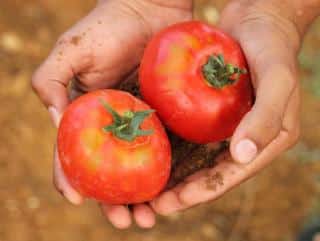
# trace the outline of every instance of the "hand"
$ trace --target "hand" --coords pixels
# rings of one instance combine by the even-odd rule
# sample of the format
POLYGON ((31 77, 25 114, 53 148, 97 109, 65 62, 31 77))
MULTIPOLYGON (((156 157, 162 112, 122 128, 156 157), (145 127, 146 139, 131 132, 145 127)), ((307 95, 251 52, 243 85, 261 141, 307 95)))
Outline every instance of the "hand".
MULTIPOLYGON (((138 65, 145 46, 154 33, 167 26, 176 22, 185 21, 191 18, 191 8, 192 2, 187 0, 111 0, 99 2, 97 7, 87 16, 66 33, 62 35, 50 55, 34 74, 32 82, 32 86, 48 109, 56 126, 58 126, 63 111, 72 99, 85 92, 97 89, 111 87, 134 72, 138 65), (67 88, 70 82, 71 78, 76 78, 69 93, 67 88)), ((72 203, 80 204, 84 198, 71 187, 63 173, 57 156, 55 153, 54 164, 54 182, 57 189, 72 203)), ((130 213, 127 206, 109 205, 102 204, 102 210, 114 226, 118 228, 127 228, 131 223, 130 213)), ((147 228, 153 226, 155 222, 155 216, 151 208, 146 203, 133 206, 133 216, 139 226, 147 228)))
POLYGON ((230 158, 222 157, 218 160, 218 164, 212 169, 203 170, 193 175, 173 189, 163 193, 150 203, 156 212, 165 215, 188 208, 197 204, 216 199, 229 190, 255 174, 266 166, 278 155, 283 152, 295 143, 299 135, 299 104, 300 100, 297 65, 296 61, 300 43, 300 38, 298 29, 294 22, 290 20, 290 13, 285 14, 281 1, 258 1, 237 0, 230 3, 222 13, 219 27, 233 36, 241 45, 247 58, 256 95, 255 104, 250 112, 245 116, 236 130, 231 140, 230 151, 234 161, 230 158))

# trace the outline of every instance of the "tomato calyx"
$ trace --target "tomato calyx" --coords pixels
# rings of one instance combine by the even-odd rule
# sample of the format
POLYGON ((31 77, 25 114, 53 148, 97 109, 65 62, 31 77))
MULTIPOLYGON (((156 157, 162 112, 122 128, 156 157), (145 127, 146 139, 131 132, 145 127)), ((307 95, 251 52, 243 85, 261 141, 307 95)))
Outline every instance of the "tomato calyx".
POLYGON ((142 136, 147 136, 153 134, 153 130, 142 130, 140 127, 143 122, 149 115, 155 111, 151 109, 143 111, 133 111, 129 110, 125 112, 121 115, 117 112, 107 103, 103 100, 100 100, 101 103, 106 110, 111 114, 114 122, 110 125, 103 127, 103 130, 107 132, 111 132, 114 136, 120 139, 130 142, 134 141, 137 137, 142 136))
POLYGON ((227 85, 233 84, 236 80, 238 80, 241 74, 246 74, 247 70, 246 69, 242 69, 232 65, 233 64, 226 64, 223 55, 219 54, 220 55, 210 55, 207 62, 202 68, 202 72, 208 85, 212 87, 220 89, 227 85), (232 78, 235 74, 236 78, 232 78))

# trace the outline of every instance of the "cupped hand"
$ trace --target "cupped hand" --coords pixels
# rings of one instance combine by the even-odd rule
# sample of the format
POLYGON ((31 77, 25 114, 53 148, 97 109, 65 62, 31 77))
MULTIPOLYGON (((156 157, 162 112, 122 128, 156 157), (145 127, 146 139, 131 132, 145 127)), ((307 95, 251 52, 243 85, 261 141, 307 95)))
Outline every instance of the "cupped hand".
POLYGON ((245 116, 236 130, 231 140, 230 149, 231 157, 221 156, 217 161, 215 168, 203 170, 191 176, 174 188, 163 193, 157 198, 151 202, 151 206, 160 214, 167 215, 219 197, 229 190, 251 177, 270 163, 273 159, 291 146, 297 141, 299 134, 299 86, 296 60, 300 45, 300 35, 291 14, 280 1, 259 1, 237 0, 229 3, 222 13, 218 26, 234 37, 241 45, 248 61, 256 96, 255 104, 250 112, 245 116))
MULTIPOLYGON (((115 86, 119 81, 124 79, 134 71, 138 65, 145 46, 154 33, 171 24, 191 19, 192 0, 110 0, 108 1, 99 1, 98 5, 92 12, 59 38, 55 47, 49 56, 33 75, 32 86, 48 109, 56 126, 58 126, 63 112, 72 99, 88 91, 115 86), (74 79, 70 87, 71 79, 74 79)), ((55 151, 54 166, 54 182, 57 189, 73 204, 81 204, 84 198, 71 187, 63 173, 58 156, 55 151)), ((101 204, 103 211, 113 225, 118 228, 127 228, 131 223, 131 214, 127 206, 101 204)), ((139 204, 132 207, 135 222, 141 227, 147 228, 153 226, 155 222, 155 216, 150 206, 146 204, 139 204)))

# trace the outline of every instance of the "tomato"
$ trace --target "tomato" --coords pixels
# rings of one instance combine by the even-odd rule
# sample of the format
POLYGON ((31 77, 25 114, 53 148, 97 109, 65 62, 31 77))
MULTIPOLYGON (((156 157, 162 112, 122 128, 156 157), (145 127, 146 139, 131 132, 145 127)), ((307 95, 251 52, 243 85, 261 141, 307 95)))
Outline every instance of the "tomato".
POLYGON ((219 29, 197 21, 191 21, 177 24, 169 27, 158 34, 151 40, 146 49, 141 64, 139 74, 140 91, 145 101, 156 110, 163 123, 176 134, 187 140, 200 144, 219 141, 223 140, 231 136, 242 118, 250 109, 253 103, 253 92, 246 60, 238 43, 219 29))
POLYGON ((169 177, 171 165, 171 152, 169 140, 161 123, 156 115, 147 104, 128 93, 117 90, 99 90, 83 95, 70 104, 64 114, 58 132, 58 153, 63 170, 72 186, 83 195, 110 204, 129 204, 145 202, 154 198, 164 187, 169 177))

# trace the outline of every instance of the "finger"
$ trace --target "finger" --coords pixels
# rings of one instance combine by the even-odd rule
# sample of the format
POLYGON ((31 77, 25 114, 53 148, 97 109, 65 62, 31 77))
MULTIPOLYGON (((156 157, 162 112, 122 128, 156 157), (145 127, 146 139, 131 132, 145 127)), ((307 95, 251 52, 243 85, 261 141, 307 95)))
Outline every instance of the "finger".
POLYGON ((65 175, 64 174, 58 155, 57 151, 55 148, 54 163, 54 168, 53 181, 56 188, 67 200, 73 204, 78 205, 82 203, 83 201, 83 197, 75 190, 72 187, 69 183, 65 175))
POLYGON ((44 104, 48 107, 52 106, 57 109, 60 113, 68 103, 67 92, 67 86, 69 81, 73 76, 74 73, 70 64, 66 63, 70 57, 66 58, 66 57, 63 58, 59 56, 59 53, 63 53, 62 46, 58 44, 57 46, 35 72, 32 78, 32 86, 44 104))
POLYGON ((128 207, 120 205, 109 205, 103 204, 102 206, 102 210, 103 212, 106 216, 113 226, 119 229, 125 229, 130 227, 132 222, 131 219, 130 212, 128 208, 128 207))
POLYGON ((248 163, 256 158, 259 153, 278 135, 281 129, 284 115, 287 107, 288 101, 297 83, 296 77, 296 73, 293 72, 291 66, 284 61, 279 64, 271 59, 273 63, 269 63, 270 57, 269 55, 265 55, 258 62, 254 69, 257 71, 256 76, 256 101, 251 111, 247 113, 235 131, 231 141, 230 150, 234 160, 240 163, 248 163))
POLYGON ((260 154, 254 161, 246 165, 239 164, 233 161, 231 157, 218 163, 218 165, 205 175, 198 179, 185 185, 177 194, 183 205, 179 209, 186 209, 198 204, 217 199, 225 193, 251 177, 268 165, 275 157, 287 149, 292 143, 289 137, 291 135, 284 130, 281 130, 277 138, 274 139, 260 154))
POLYGON ((230 188, 235 185, 240 178, 244 178, 245 174, 243 170, 247 168, 242 165, 232 162, 229 154, 226 159, 224 154, 218 158, 218 163, 213 169, 204 171, 200 171, 199 175, 196 174, 198 178, 192 180, 177 188, 174 188, 168 191, 163 193, 156 199, 152 202, 152 206, 156 212, 162 215, 168 215, 173 213, 177 211, 183 210, 192 206, 209 200, 209 193, 211 199, 213 196, 211 192, 214 192, 217 196, 227 190, 228 186, 230 188))
POLYGON ((177 211, 182 210, 207 201, 216 199, 226 192, 252 176, 269 164, 275 157, 294 144, 297 140, 299 133, 299 106, 300 100, 298 87, 296 88, 291 96, 283 121, 283 127, 278 135, 259 155, 254 161, 246 165, 242 165, 232 161, 231 157, 226 154, 218 156, 217 164, 212 170, 203 170, 190 177, 188 182, 183 185, 163 193, 156 199, 152 202, 152 206, 155 211, 160 214, 167 215, 177 211))
POLYGON ((53 119, 55 119, 54 113, 61 114, 69 102, 67 91, 68 84, 71 78, 89 65, 89 54, 86 54, 87 50, 73 44, 72 43, 74 37, 61 37, 55 48, 43 63, 35 72, 32 78, 32 87, 38 95, 47 108, 49 108, 53 119))
POLYGON ((268 164, 277 157, 277 156, 285 151, 297 142, 300 132, 300 90, 298 84, 293 92, 288 104, 283 120, 281 131, 280 131, 278 136, 264 149, 249 167, 248 175, 252 176, 268 164))
MULTIPOLYGON (((214 200, 221 196, 226 192, 252 176, 256 172, 268 164, 265 159, 259 160, 258 159, 244 166, 233 161, 230 156, 230 159, 220 162, 211 170, 197 179, 184 185, 180 190, 172 189, 160 195, 157 199, 153 201, 153 207, 156 212, 162 215, 167 215, 189 208, 198 204, 206 202, 210 200, 214 200)), ((280 143, 277 140, 277 145, 273 147, 270 151, 281 151, 280 143)))
POLYGON ((155 224, 155 215, 152 209, 148 205, 144 204, 138 204, 133 207, 133 215, 136 222, 138 226, 139 226, 142 228, 152 228, 155 224))
POLYGON ((184 209, 185 205, 178 194, 184 188, 187 182, 183 182, 178 185, 172 189, 168 191, 166 191, 162 193, 156 198, 150 202, 150 205, 156 213, 165 216, 169 215, 176 211, 184 209))
POLYGON ((60 123, 62 117, 62 113, 61 113, 56 110, 58 109, 52 106, 49 106, 48 109, 48 111, 50 115, 54 125, 56 126, 54 127, 58 127, 60 123))

